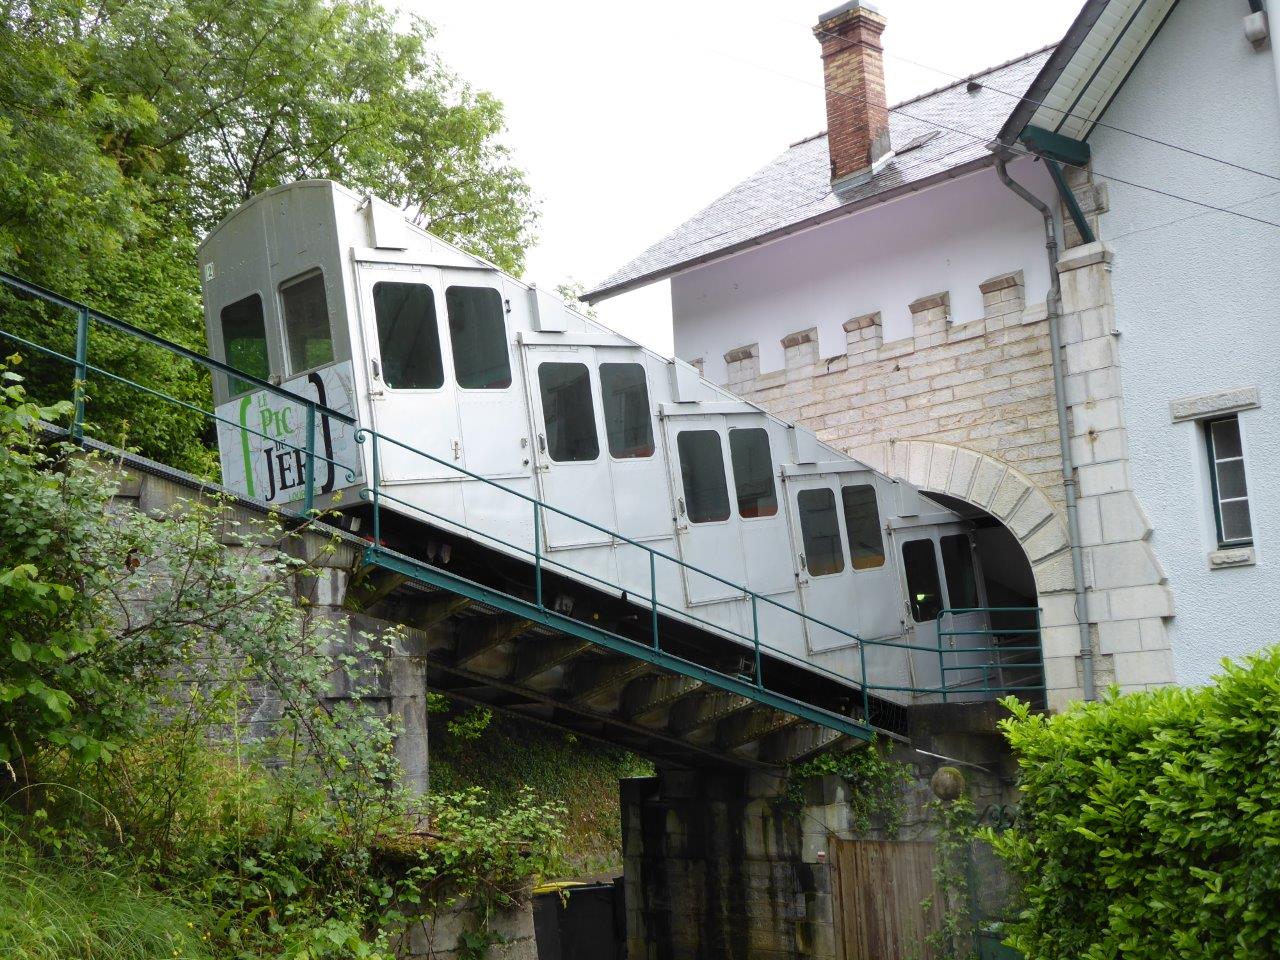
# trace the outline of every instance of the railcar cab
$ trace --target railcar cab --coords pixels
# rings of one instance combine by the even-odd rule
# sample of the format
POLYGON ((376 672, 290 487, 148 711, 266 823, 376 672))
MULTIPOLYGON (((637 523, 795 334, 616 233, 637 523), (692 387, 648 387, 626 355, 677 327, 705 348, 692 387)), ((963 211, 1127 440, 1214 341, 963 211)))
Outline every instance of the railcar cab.
MULTIPOLYGON (((315 504, 358 514, 375 473, 382 503, 418 538, 428 524, 526 562, 535 548, 550 563, 635 604, 655 595, 672 615, 739 639, 759 634, 780 654, 860 680, 864 676, 898 701, 933 698, 918 691, 969 681, 967 673, 939 667, 937 617, 941 609, 984 605, 965 522, 911 488, 842 456, 809 434, 704 381, 689 364, 661 358, 408 223, 398 209, 324 180, 279 187, 245 203, 212 232, 199 251, 210 355, 339 413, 308 422, 306 405, 226 374, 213 381, 224 485, 267 504, 294 504, 306 492, 305 449, 315 449, 315 504), (360 426, 376 430, 378 455, 357 439, 360 426), (572 513, 539 510, 511 490, 572 513), (640 544, 684 562, 655 562, 640 544), (861 644, 852 636, 900 644, 896 648, 861 644)), ((948 630, 979 629, 981 614, 947 615, 948 630)))

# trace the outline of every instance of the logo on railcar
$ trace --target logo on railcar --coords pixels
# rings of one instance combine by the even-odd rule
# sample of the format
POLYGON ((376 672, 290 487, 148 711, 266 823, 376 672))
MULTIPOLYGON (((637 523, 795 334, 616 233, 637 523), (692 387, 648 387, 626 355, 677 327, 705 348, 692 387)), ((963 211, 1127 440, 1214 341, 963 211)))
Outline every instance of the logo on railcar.
MULTIPOLYGON (((224 486, 248 498, 272 504, 301 501, 306 496, 307 405, 263 390, 227 402, 217 407, 219 451, 224 486)), ((317 497, 357 483, 362 479, 362 466, 354 426, 317 414, 312 448, 315 452, 314 487, 317 497)), ((309 398, 330 409, 354 417, 355 411, 351 362, 343 362, 282 383, 282 389, 309 398)))

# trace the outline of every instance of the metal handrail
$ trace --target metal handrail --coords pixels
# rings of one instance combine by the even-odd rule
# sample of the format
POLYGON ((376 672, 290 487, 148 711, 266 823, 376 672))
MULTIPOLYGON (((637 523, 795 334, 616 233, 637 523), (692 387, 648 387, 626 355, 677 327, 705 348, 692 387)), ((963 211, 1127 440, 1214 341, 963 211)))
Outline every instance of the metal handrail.
POLYGON ((1000 663, 998 655, 1014 651, 1022 652, 1035 651, 1039 663, 1043 663, 1041 636, 1041 607, 967 607, 940 609, 935 618, 942 699, 948 703, 948 694, 952 688, 947 685, 947 673, 982 670, 983 685, 979 693, 1035 692, 1043 693, 1046 689, 1042 674, 1040 683, 1020 686, 1008 685, 991 686, 990 671, 1006 668, 1027 668, 1030 664, 1000 663), (1034 626, 1016 628, 944 629, 944 618, 980 612, 988 616, 995 613, 1030 614, 1034 616, 1034 626), (1005 636, 1032 637, 1036 639, 1030 643, 993 644, 979 647, 966 646, 944 645, 944 637, 988 636, 994 638, 1005 636), (996 662, 948 664, 946 660, 947 654, 994 653, 996 662))
MULTIPOLYGON (((352 468, 315 451, 316 418, 321 415, 355 427, 356 443, 371 443, 371 485, 358 491, 361 498, 372 502, 373 550, 381 549, 381 501, 394 502, 528 555, 529 550, 453 519, 436 514, 384 492, 380 484, 380 443, 390 444, 527 502, 533 510, 535 599, 537 608, 544 611, 543 572, 547 563, 627 594, 632 592, 551 557, 542 544, 542 512, 549 511, 647 553, 650 577, 651 643, 654 651, 661 651, 659 610, 674 612, 725 635, 752 643, 754 662, 753 686, 764 690, 762 653, 791 662, 848 686, 853 679, 761 641, 758 606, 761 601, 809 623, 835 632, 853 643, 859 651, 864 721, 869 715, 869 694, 874 690, 947 695, 946 672, 959 668, 945 666, 945 652, 999 652, 1009 648, 996 646, 966 648, 962 651, 942 650, 942 615, 955 613, 1025 611, 1036 608, 975 608, 941 611, 938 616, 939 659, 942 666, 939 688, 906 687, 868 682, 865 650, 869 646, 918 652, 924 648, 903 642, 867 639, 660 550, 396 439, 360 425, 352 416, 155 335, 16 276, 0 271, 0 283, 77 313, 76 354, 74 358, 1 329, 0 335, 75 366, 73 438, 83 438, 85 389, 89 374, 95 373, 306 455, 302 515, 313 514, 315 488, 315 462, 317 458, 345 471, 349 483, 356 479, 352 468), (89 327, 93 321, 305 407, 308 415, 305 448, 271 436, 89 363, 89 327), (730 588, 751 604, 752 633, 751 637, 658 600, 656 570, 660 559, 730 588)), ((1029 687, 990 687, 988 692, 1019 692, 1029 687)))

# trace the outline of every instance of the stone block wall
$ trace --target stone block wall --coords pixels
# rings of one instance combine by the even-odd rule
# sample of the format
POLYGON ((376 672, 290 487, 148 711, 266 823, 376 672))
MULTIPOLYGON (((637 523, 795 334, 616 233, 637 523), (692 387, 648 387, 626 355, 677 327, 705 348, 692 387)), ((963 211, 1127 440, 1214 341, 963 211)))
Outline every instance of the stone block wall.
MULTIPOLYGON (((1165 576, 1149 544, 1150 526, 1130 486, 1110 283, 1110 251, 1097 244, 1073 247, 1059 262, 1064 313, 1060 330, 1087 591, 1087 610, 1076 611, 1046 305, 1027 304, 1021 272, 996 275, 981 284, 984 316, 961 323, 952 322, 948 290, 910 303, 913 336, 885 343, 879 313, 858 314, 845 322, 846 352, 821 358, 815 328, 783 336, 784 368, 761 374, 758 344, 745 344, 726 353, 727 389, 809 429, 826 442, 891 475, 981 507, 1005 524, 1019 541, 1031 565, 1043 611, 1046 678, 1051 706, 1059 707, 1083 694, 1079 618, 1090 624, 1099 690, 1114 682, 1126 691, 1173 682, 1173 668, 1165 624, 1174 611, 1165 576)), ((1088 196, 1090 212, 1104 207, 1105 192, 1088 196)))
POLYGON ((914 336, 884 343, 880 313, 861 314, 845 322, 846 353, 829 358, 819 357, 816 329, 795 332, 783 338, 785 367, 760 375, 756 343, 727 352, 728 388, 783 418, 804 425, 832 445, 851 452, 923 438, 987 454, 1030 478, 1052 503, 1062 504, 1062 487, 1045 305, 1027 306, 1021 272, 993 277, 981 285, 985 316, 958 325, 950 320, 950 294, 944 291, 911 303, 914 336))

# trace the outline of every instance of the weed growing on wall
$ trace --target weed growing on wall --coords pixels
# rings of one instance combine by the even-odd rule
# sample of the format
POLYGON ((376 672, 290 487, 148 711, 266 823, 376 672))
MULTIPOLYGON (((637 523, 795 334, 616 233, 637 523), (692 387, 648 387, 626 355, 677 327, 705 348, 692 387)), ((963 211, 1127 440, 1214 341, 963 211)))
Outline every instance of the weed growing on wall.
POLYGON ((806 781, 819 777, 837 775, 848 784, 853 830, 863 836, 876 826, 890 837, 896 836, 901 826, 903 813, 902 788, 911 780, 909 766, 888 758, 873 739, 861 749, 824 753, 792 766, 788 773, 785 800, 792 806, 802 806, 806 781))
POLYGON ((1280 681, 1280 648, 1273 648, 1235 664, 1226 663, 1214 685, 1198 689, 1170 688, 1106 698, 1053 716, 1039 715, 1013 700, 1005 701, 1012 714, 1002 727, 1020 762, 1022 799, 1016 828, 988 837, 1021 882, 1022 914, 1010 927, 1012 944, 1035 960, 1099 960, 1122 956, 1131 960, 1163 960, 1168 957, 1265 958, 1280 956, 1280 681))
POLYGON ((5 372, 0 398, 0 843, 5 884, 19 889, 64 884, 97 913, 30 896, 0 896, 0 956, 155 957, 158 942, 191 956, 310 959, 389 958, 402 936, 465 901, 473 911, 475 943, 484 942, 487 918, 560 864, 564 809, 522 793, 497 806, 481 791, 457 791, 423 800, 404 790, 393 748, 398 725, 386 711, 387 657, 400 639, 394 631, 356 636, 295 598, 336 547, 309 551, 299 533, 274 522, 237 523, 230 502, 183 501, 162 517, 112 509, 114 465, 44 437, 39 423, 67 416, 68 408, 33 406, 15 375, 5 372), (105 934, 133 926, 138 934, 98 953, 71 952, 87 925, 105 934), (154 940, 165 916, 184 917, 191 936, 154 940))

